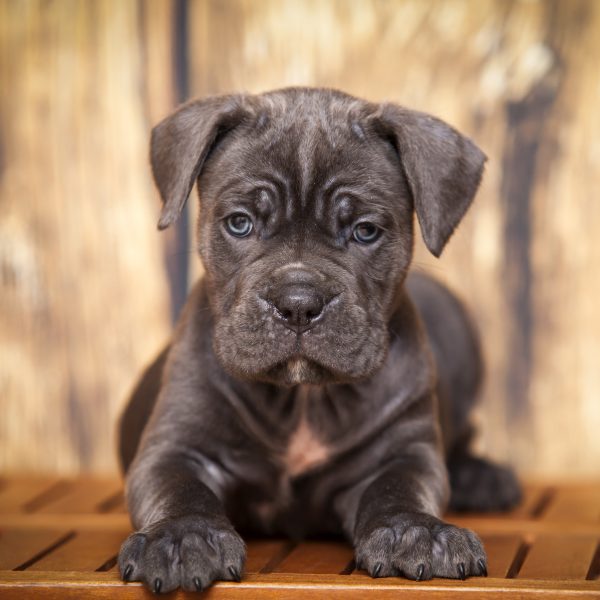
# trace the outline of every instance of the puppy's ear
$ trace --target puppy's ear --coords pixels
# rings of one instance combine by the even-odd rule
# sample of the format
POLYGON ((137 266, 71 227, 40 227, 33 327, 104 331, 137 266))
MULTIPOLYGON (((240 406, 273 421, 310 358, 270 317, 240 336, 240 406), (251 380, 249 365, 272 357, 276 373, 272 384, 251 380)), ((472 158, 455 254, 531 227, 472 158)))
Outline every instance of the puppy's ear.
POLYGON ((239 124, 247 113, 242 104, 243 96, 219 96, 206 99, 193 101, 184 105, 162 121, 152 130, 150 148, 152 171, 164 205, 158 222, 158 229, 165 229, 178 218, 209 153, 217 141, 225 133, 239 124))
POLYGON ((377 120, 385 135, 395 146, 411 191, 424 242, 433 255, 439 257, 448 240, 470 205, 480 183, 486 156, 472 141, 442 121, 426 114, 402 108, 393 104, 383 104, 377 120))

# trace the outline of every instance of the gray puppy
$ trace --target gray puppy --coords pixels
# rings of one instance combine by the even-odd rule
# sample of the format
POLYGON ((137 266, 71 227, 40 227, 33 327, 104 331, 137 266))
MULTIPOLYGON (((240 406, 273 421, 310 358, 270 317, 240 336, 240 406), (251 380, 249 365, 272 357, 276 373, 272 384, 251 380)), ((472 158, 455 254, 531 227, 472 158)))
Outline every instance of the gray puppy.
POLYGON ((259 95, 222 96, 187 103, 157 126, 152 132, 151 157, 154 177, 164 203, 158 228, 166 228, 177 219, 196 181, 200 189, 199 250, 206 273, 190 295, 172 342, 143 376, 121 421, 121 457, 126 474, 127 503, 136 530, 122 545, 118 564, 124 580, 141 580, 154 591, 201 590, 217 579, 240 580, 246 550, 238 532, 288 535, 298 539, 307 535, 343 532, 354 545, 357 563, 375 577, 399 575, 418 580, 486 575, 486 555, 476 534, 440 521, 452 488, 452 504, 457 509, 499 509, 514 505, 520 492, 512 472, 472 456, 469 450, 470 426, 467 418, 476 396, 482 369, 477 337, 462 306, 445 288, 425 276, 407 276, 413 250, 413 216, 416 212, 426 246, 437 257, 469 206, 480 181, 486 156, 468 139, 438 119, 391 104, 370 103, 333 90, 293 88, 259 95))

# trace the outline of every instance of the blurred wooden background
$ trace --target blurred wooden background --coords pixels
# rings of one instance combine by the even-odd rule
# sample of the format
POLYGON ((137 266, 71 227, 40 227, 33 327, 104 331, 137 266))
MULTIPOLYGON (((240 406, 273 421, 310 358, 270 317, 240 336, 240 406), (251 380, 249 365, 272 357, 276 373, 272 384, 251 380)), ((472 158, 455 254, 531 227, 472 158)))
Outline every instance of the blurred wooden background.
POLYGON ((482 405, 476 417, 481 429, 480 449, 514 465, 524 474, 569 476, 598 475, 600 468, 600 95, 600 3, 595 0, 61 0, 0 0, 0 469, 4 471, 114 472, 116 417, 139 370, 165 343, 187 284, 200 273, 188 230, 193 214, 174 231, 159 235, 155 227, 159 206, 146 161, 149 128, 185 97, 239 90, 256 91, 296 84, 332 86, 374 100, 391 100, 438 115, 473 137, 489 156, 486 178, 475 205, 439 262, 427 256, 419 239, 416 268, 428 268, 466 296, 483 333, 489 373, 482 405))

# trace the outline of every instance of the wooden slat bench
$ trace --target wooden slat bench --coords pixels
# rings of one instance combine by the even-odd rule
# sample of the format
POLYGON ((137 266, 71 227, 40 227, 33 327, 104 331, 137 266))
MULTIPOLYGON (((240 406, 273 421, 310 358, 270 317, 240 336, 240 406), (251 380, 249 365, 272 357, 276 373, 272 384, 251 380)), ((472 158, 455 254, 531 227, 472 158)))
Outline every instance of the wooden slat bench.
MULTIPOLYGON (((398 578, 373 579, 355 568, 350 547, 342 543, 312 540, 297 545, 284 540, 249 541, 246 573, 241 583, 220 582, 203 595, 209 598, 293 599, 298 598, 424 598, 600 598, 600 482, 568 485, 528 485, 523 505, 508 515, 448 515, 449 520, 461 526, 471 527, 481 535, 489 556, 489 577, 457 581, 439 579, 418 583, 398 578)), ((82 478, 76 480, 14 477, 0 479, 0 598, 146 598, 152 596, 137 583, 124 584, 120 580, 116 565, 117 550, 130 528, 122 497, 120 482, 116 479, 82 478)), ((181 591, 169 597, 186 597, 181 591)))

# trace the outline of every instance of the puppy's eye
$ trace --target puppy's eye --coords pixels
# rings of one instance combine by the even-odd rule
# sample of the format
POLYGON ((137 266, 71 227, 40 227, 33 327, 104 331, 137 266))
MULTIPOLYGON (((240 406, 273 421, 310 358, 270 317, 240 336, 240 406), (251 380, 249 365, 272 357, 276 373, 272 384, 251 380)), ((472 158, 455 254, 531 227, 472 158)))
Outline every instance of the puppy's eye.
POLYGON ((236 237, 245 237, 249 235, 253 228, 252 220, 246 215, 242 213, 235 213, 226 218, 225 225, 228 233, 236 237))
POLYGON ((381 229, 373 223, 367 222, 362 222, 355 226, 352 234, 354 239, 358 242, 362 244, 370 244, 376 241, 379 237, 381 233, 381 229))

